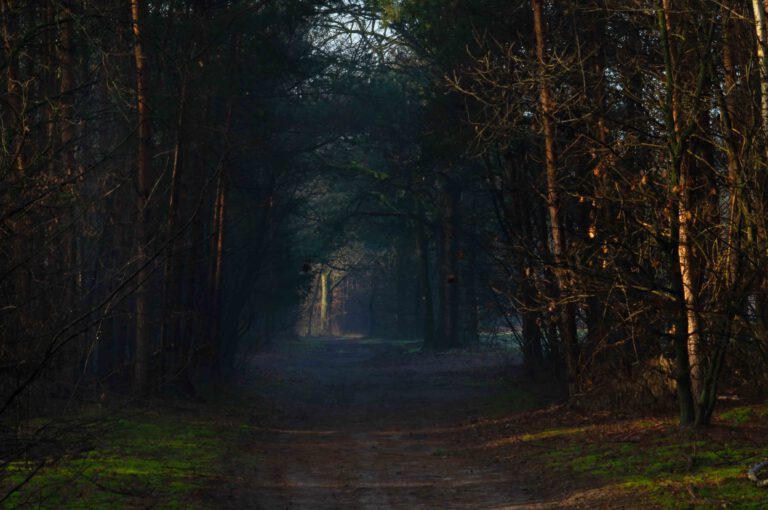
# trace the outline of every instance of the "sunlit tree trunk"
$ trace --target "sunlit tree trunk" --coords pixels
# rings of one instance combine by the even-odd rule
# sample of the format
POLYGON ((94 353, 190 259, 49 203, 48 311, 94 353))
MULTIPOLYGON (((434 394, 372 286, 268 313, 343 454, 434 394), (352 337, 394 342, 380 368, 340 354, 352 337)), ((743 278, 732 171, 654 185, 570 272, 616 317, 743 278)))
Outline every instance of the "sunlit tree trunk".
MULTIPOLYGON (((676 291, 680 291, 682 315, 675 329, 676 348, 678 361, 677 374, 679 399, 681 407, 681 423, 686 424, 691 423, 692 419, 698 423, 701 399, 705 376, 705 365, 702 350, 702 322, 699 316, 698 287, 695 274, 696 264, 693 241, 693 223, 696 212, 691 201, 693 182, 692 170, 696 168, 691 158, 701 159, 707 155, 691 153, 698 148, 688 142, 696 127, 696 120, 701 116, 696 114, 706 79, 708 66, 705 60, 689 66, 694 76, 690 118, 683 128, 682 109, 679 91, 680 72, 672 42, 672 13, 669 0, 662 0, 657 9, 658 25, 665 67, 665 91, 664 106, 667 135, 669 179, 677 216, 673 218, 672 226, 675 236, 673 240, 677 246, 676 261, 679 271, 673 271, 673 278, 679 277, 679 283, 673 282, 676 291), (686 346, 685 353, 682 348, 684 338, 686 346)), ((710 48, 701 47, 702 54, 707 55, 710 48)), ((712 39, 707 39, 705 44, 709 44, 712 39)))
POLYGON ((697 301, 697 287, 694 275, 693 235, 691 229, 694 213, 691 203, 691 177, 689 171, 691 167, 689 163, 683 161, 680 167, 679 182, 678 239, 678 250, 683 296, 685 305, 687 340, 691 382, 694 398, 698 398, 701 393, 702 385, 702 373, 701 332, 697 301))
MULTIPOLYGON (((681 227, 674 228, 680 219, 680 200, 675 201, 676 210, 673 214, 673 239, 676 248, 672 258, 672 287, 680 299, 680 313, 674 322, 672 334, 674 341, 676 364, 675 376, 677 384, 678 399, 680 407, 680 420, 683 425, 691 424, 695 419, 694 401, 695 397, 691 383, 691 373, 688 334, 687 308, 685 300, 684 281, 682 270, 685 264, 681 259, 680 239, 681 227)), ((678 104, 674 81, 674 65, 669 32, 671 25, 669 18, 669 0, 663 0, 657 10, 662 49, 665 65, 666 82, 665 99, 665 118, 671 154, 669 166, 671 175, 672 193, 676 192, 675 187, 679 182, 678 172, 682 155, 679 145, 678 104)))
POLYGON ((534 29, 536 44, 536 52, 539 68, 538 76, 539 96, 539 107, 545 145, 545 164, 547 187, 547 206, 549 215, 552 250, 555 266, 554 270, 557 283, 557 293, 555 305, 558 309, 560 332, 563 343, 566 368, 570 385, 576 383, 579 351, 575 317, 575 306, 568 300, 567 291, 568 286, 566 241, 561 214, 561 202, 556 143, 556 134, 554 114, 555 108, 547 75, 546 39, 542 9, 542 0, 531 0, 534 22, 534 29))
POLYGON ((331 335, 331 330, 330 317, 333 304, 332 299, 332 271, 329 269, 323 269, 320 275, 320 311, 319 322, 320 320, 319 331, 319 335, 331 335))
POLYGON ((755 30, 757 41, 757 45, 756 49, 759 69, 761 97, 761 118, 764 131, 768 129, 768 54, 766 46, 768 43, 768 28, 766 25, 766 17, 764 0, 752 0, 752 7, 755 25, 755 30))
POLYGON ((313 327, 314 321, 315 309, 317 305, 318 289, 320 284, 320 280, 321 276, 317 276, 314 280, 312 287, 312 295, 308 309, 307 314, 307 323, 306 332, 305 336, 310 336, 314 335, 315 331, 313 327))
MULTIPOLYGON (((752 0, 752 10, 756 40, 756 49, 757 63, 760 86, 760 113, 761 135, 758 141, 763 158, 762 163, 763 172, 757 173, 753 179, 754 195, 753 210, 749 220, 756 235, 754 241, 758 262, 764 266, 768 257, 768 229, 765 212, 766 204, 764 197, 768 180, 765 175, 765 169, 768 164, 768 27, 766 19, 766 5, 764 0, 752 0)), ((768 297, 765 292, 768 285, 768 276, 763 275, 758 283, 754 298, 755 302, 757 331, 761 341, 765 342, 768 335, 768 297)))

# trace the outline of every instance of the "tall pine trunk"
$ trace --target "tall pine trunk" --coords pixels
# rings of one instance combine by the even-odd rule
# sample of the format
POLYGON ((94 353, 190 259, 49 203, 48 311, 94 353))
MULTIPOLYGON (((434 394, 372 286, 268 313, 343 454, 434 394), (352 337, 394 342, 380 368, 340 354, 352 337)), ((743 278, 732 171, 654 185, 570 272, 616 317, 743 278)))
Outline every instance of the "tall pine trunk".
POLYGON ((420 207, 417 209, 417 216, 415 220, 416 235, 419 249, 419 292, 421 301, 422 321, 423 350, 432 350, 436 348, 434 312, 433 308, 432 291, 429 274, 430 270, 429 265, 429 240, 427 236, 425 225, 426 217, 420 207))
POLYGON ((171 168, 171 180, 168 201, 168 212, 166 224, 166 245, 165 261, 163 273, 163 326, 161 336, 164 373, 174 378, 179 361, 181 329, 181 319, 179 315, 181 305, 179 288, 181 284, 179 280, 183 258, 179 250, 180 243, 177 239, 181 233, 177 232, 179 225, 182 174, 184 170, 184 154, 186 141, 185 132, 185 111, 187 107, 187 79, 186 74, 182 79, 177 120, 176 131, 171 168))
POLYGON ((148 391, 149 377, 150 332, 149 327, 150 300, 147 281, 151 275, 148 266, 148 211, 147 213, 151 162, 152 156, 151 127, 148 106, 148 68, 143 46, 142 8, 139 0, 131 0, 131 11, 132 29, 134 36, 134 53, 136 80, 136 102, 139 140, 137 153, 136 196, 136 262, 139 267, 136 277, 138 284, 135 296, 135 312, 136 318, 134 348, 134 388, 136 393, 143 394, 148 391))
POLYGON ((561 209, 560 184, 558 174, 558 165, 556 144, 555 105, 551 92, 547 74, 546 39, 541 0, 531 0, 534 22, 534 28, 538 65, 539 107, 545 145, 545 166, 547 186, 547 206, 549 215, 552 250, 555 265, 554 272, 556 280, 557 294, 554 298, 558 311, 559 329, 563 345, 565 363, 570 387, 576 383, 579 359, 579 348, 576 328, 575 305, 567 297, 568 283, 566 241, 561 209))

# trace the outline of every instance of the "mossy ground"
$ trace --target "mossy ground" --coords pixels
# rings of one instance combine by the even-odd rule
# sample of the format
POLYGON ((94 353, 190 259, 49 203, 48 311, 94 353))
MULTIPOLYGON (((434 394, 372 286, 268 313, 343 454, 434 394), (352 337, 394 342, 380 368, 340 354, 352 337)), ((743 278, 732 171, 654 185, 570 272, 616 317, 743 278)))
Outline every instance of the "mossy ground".
MULTIPOLYGON (((599 488, 600 503, 590 508, 616 507, 615 501, 627 502, 619 507, 671 509, 705 508, 768 509, 768 489, 755 488, 744 475, 749 466, 768 457, 768 405, 734 405, 720 409, 714 424, 702 430, 680 430, 672 417, 621 418, 605 414, 579 413, 562 405, 540 409, 559 398, 558 390, 551 385, 530 383, 500 375, 492 381, 480 377, 476 382, 496 389, 487 399, 466 406, 478 415, 456 430, 456 448, 480 459, 511 463, 506 472, 515 473, 515 483, 532 488, 530 492, 550 501, 599 488)), ((63 454, 52 447, 50 456, 37 452, 32 460, 10 462, 0 474, 0 490, 16 485, 41 463, 45 464, 23 488, 0 504, 1 508, 82 509, 173 508, 221 508, 221 491, 249 488, 265 461, 279 459, 279 455, 259 456, 259 429, 255 424, 263 422, 271 411, 265 401, 247 392, 229 394, 219 389, 208 395, 209 404, 159 402, 116 410, 87 411, 79 413, 78 441, 63 454)), ((250 382, 264 389, 287 384, 284 378, 268 373, 250 382)), ((457 452, 442 443, 426 452, 430 459, 453 458, 457 452)), ((323 347, 322 342, 309 342, 313 349, 323 347)), ((29 424, 31 428, 46 426, 42 423, 29 424)), ((269 358, 269 367, 278 358, 269 358)))
POLYGON ((626 498, 632 503, 626 508, 695 509, 715 508, 768 509, 768 490, 755 487, 746 477, 746 471, 753 464, 768 457, 768 429, 765 425, 768 405, 736 407, 723 411, 711 427, 701 430, 681 430, 672 419, 601 420, 590 423, 570 423, 561 421, 558 425, 520 433, 497 439, 486 446, 495 448, 514 447, 514 455, 539 466, 542 474, 551 481, 568 480, 584 487, 605 487, 610 490, 606 500, 626 498))
POLYGON ((220 413, 202 406, 180 410, 176 408, 123 410, 120 415, 101 418, 91 425, 92 431, 77 452, 29 461, 15 461, 8 465, 0 481, 6 490, 24 480, 31 470, 42 464, 42 468, 19 490, 11 495, 1 506, 5 508, 77 509, 166 508, 208 508, 199 495, 204 489, 221 481, 226 475, 225 469, 237 444, 243 441, 249 430, 248 419, 220 413))

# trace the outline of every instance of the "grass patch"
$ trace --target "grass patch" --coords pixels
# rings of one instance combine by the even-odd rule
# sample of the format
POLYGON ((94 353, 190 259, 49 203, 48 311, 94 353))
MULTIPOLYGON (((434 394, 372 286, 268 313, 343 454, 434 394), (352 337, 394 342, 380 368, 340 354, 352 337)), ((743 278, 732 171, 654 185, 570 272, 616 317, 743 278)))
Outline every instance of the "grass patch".
MULTIPOLYGON (((754 487, 747 479, 745 474, 750 465, 768 455, 768 451, 764 431, 754 436, 734 425, 719 425, 703 432, 681 431, 673 424, 638 420, 610 426, 597 425, 575 428, 551 429, 518 437, 516 441, 526 441, 546 467, 561 476, 592 479, 628 492, 640 492, 646 494, 653 507, 667 509, 712 508, 762 509, 768 507, 768 490, 754 487)), ((737 424, 744 423, 744 416, 752 417, 753 410, 737 408, 723 414, 720 421, 737 424)))
POLYGON ((569 428, 551 429, 535 433, 522 434, 519 439, 522 441, 536 441, 544 439, 566 436, 582 433, 586 430, 584 427, 576 427, 574 428, 569 428))
POLYGON ((719 420, 734 425, 749 425, 747 424, 763 421, 768 415, 768 405, 763 404, 761 405, 745 406, 735 407, 723 412, 719 416, 719 420))
MULTIPOLYGON (((111 420, 103 424, 99 434, 81 452, 46 461, 42 469, 25 485, 4 503, 6 508, 24 508, 55 509, 59 508, 86 509, 155 508, 205 508, 197 496, 200 490, 224 477, 227 458, 223 458, 233 441, 237 441, 247 426, 241 422, 220 423, 214 415, 206 416, 197 413, 183 414, 141 412, 121 419, 111 420)), ((41 463, 39 459, 34 462, 17 461, 10 464, 0 481, 5 490, 23 481, 31 469, 41 463)))

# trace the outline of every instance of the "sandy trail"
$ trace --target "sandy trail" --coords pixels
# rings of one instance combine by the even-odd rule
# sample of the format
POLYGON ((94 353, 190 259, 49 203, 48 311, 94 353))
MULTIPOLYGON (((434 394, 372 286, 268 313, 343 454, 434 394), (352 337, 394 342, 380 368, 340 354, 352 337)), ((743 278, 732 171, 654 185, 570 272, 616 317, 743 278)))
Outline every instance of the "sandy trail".
POLYGON ((267 421, 259 423, 249 445, 238 456, 253 456, 252 468, 236 473, 237 485, 227 499, 228 508, 287 509, 465 509, 542 508, 489 451, 467 448, 466 434, 471 434, 471 424, 483 415, 486 401, 500 390, 500 375, 510 370, 509 362, 497 353, 426 355, 406 353, 402 346, 364 340, 343 338, 306 341, 287 351, 262 353, 253 359, 251 384, 272 408, 267 421))

